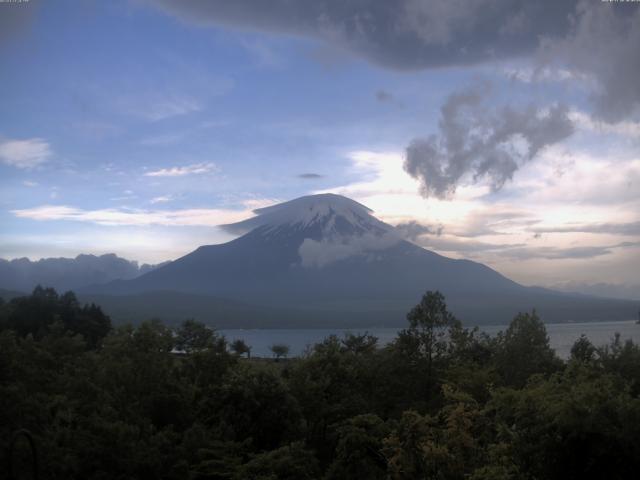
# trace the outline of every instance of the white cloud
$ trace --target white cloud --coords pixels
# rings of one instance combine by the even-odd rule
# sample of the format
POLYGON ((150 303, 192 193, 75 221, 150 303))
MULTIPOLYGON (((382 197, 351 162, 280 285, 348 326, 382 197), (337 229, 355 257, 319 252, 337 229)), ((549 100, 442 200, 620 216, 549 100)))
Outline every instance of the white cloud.
POLYGON ((23 185, 29 187, 34 187, 38 186, 38 183, 33 181, 25 180, 24 182, 23 180, 23 185))
POLYGON ((28 169, 33 168, 47 161, 52 153, 49 145, 44 139, 37 138, 22 140, 15 140, 11 139, 2 141, 0 139, 0 162, 7 165, 23 169, 28 169))
POLYGON ((546 82, 562 82, 580 80, 590 80, 587 76, 578 72, 572 71, 565 68, 555 68, 549 67, 535 68, 528 66, 515 67, 509 66, 503 69, 504 74, 507 78, 525 83, 546 82))
POLYGON ((151 171, 144 174, 145 176, 156 177, 174 177, 195 174, 199 174, 215 172, 219 170, 217 166, 211 162, 206 163, 200 163, 183 166, 178 166, 151 171))
POLYGON ((281 202, 281 200, 270 198, 255 198, 253 199, 244 200, 242 203, 247 209, 253 210, 270 206, 281 202))
POLYGON ((336 261, 355 256, 371 254, 376 251, 382 250, 392 246, 400 241, 401 237, 390 232, 389 234, 379 235, 368 234, 340 239, 325 240, 317 241, 310 238, 306 238, 301 245, 298 250, 301 260, 301 266, 321 268, 336 261))
POLYGON ((150 202, 152 204, 165 203, 170 202, 173 198, 173 197, 169 195, 164 195, 166 196, 158 196, 151 199, 150 202))
POLYGON ((11 213, 18 217, 41 221, 61 220, 86 222, 110 226, 124 226, 128 225, 143 226, 159 225, 170 226, 216 226, 222 224, 237 222, 251 216, 251 212, 247 210, 207 209, 159 210, 123 209, 108 209, 86 210, 69 206, 44 205, 35 208, 12 210, 11 213))
POLYGON ((569 117, 574 124, 578 129, 596 133, 609 135, 613 134, 633 138, 640 138, 640 123, 628 120, 621 121, 617 123, 608 123, 595 119, 587 113, 578 110, 574 110, 569 113, 569 117))
POLYGON ((358 151, 350 153, 353 175, 362 180, 318 192, 330 192, 345 195, 373 209, 375 216, 393 225, 409 221, 430 225, 443 225, 441 236, 420 236, 416 241, 439 253, 458 258, 472 258, 488 265, 515 280, 528 284, 549 284, 559 279, 584 281, 596 270, 588 264, 598 263, 597 271, 603 273, 597 281, 626 282, 637 277, 640 258, 629 254, 639 248, 610 248, 630 239, 619 232, 573 232, 543 233, 534 238, 535 227, 574 225, 624 224, 638 221, 640 198, 637 187, 640 183, 640 159, 611 152, 607 155, 591 154, 582 150, 567 151, 566 147, 552 147, 547 150, 538 161, 526 164, 517 180, 498 195, 492 195, 487 185, 463 185, 453 200, 420 197, 418 182, 403 171, 403 153, 358 151), (533 251, 545 253, 547 257, 564 255, 562 260, 549 260, 541 256, 529 259, 500 256, 499 252, 528 247, 533 251), (579 253, 596 252, 604 244, 611 253, 591 258, 576 258, 579 253))

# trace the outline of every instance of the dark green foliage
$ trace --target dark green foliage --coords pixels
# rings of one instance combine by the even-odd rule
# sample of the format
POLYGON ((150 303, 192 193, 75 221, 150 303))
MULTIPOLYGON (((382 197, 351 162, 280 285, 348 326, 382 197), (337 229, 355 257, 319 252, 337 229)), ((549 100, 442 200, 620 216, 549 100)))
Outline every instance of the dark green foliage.
POLYGON ((289 354, 290 348, 288 345, 282 344, 275 344, 269 347, 276 359, 280 359, 281 357, 285 357, 289 354))
POLYGON ((505 384, 511 386, 522 387, 530 376, 534 374, 550 374, 562 367, 549 343, 549 339, 543 323, 534 311, 533 313, 521 313, 516 316, 504 333, 500 332, 497 338, 496 366, 505 384))
POLYGON ((176 331, 175 340, 175 345, 176 349, 182 352, 189 353, 206 350, 211 347, 216 335, 213 330, 202 323, 191 319, 184 321, 176 331))
POLYGON ((319 470, 317 460, 312 452, 304 448, 303 444, 298 442, 267 452, 255 455, 245 464, 240 469, 236 476, 237 480, 313 480, 319 478, 319 470))
POLYGON ((572 360, 588 363, 594 361, 596 352, 596 349, 593 345, 584 334, 573 344, 570 352, 572 360))
MULTIPOLYGON (((449 314, 441 294, 428 292, 409 315, 410 326, 390 345, 380 348, 372 335, 329 336, 302 357, 279 363, 269 359, 240 360, 248 347, 241 341, 229 345, 216 332, 198 321, 187 320, 174 330, 155 320, 113 329, 99 307, 79 305, 74 295, 39 288, 31 295, 0 304, 0 465, 6 465, 6 445, 13 432, 26 427, 35 437, 43 479, 127 479, 252 480, 422 479, 463 480, 635 478, 640 465, 640 347, 616 336, 608 346, 595 347, 585 338, 577 339, 568 362, 559 361, 550 347, 544 326, 534 313, 517 315, 505 333, 493 338, 463 327, 449 314)), ((22 445, 16 453, 16 461, 25 453, 22 445)), ((20 465, 29 466, 26 455, 20 465)))
POLYGON ((59 296, 56 291, 50 288, 44 288, 37 286, 30 297, 15 297, 3 308, 4 312, 0 319, 3 323, 3 328, 11 329, 21 336, 32 335, 36 338, 41 338, 48 334, 52 329, 63 330, 72 334, 78 334, 83 336, 89 347, 95 348, 111 329, 111 321, 102 311, 100 307, 93 304, 80 306, 73 292, 68 292, 59 296))
POLYGON ((389 435, 389 427, 378 415, 369 414, 352 417, 337 429, 338 441, 335 451, 335 457, 328 469, 326 479, 363 478, 373 480, 386 478, 387 462, 382 452, 383 440, 389 435))
POLYGON ((250 347, 241 339, 235 339, 230 345, 231 350, 235 353, 240 356, 246 353, 249 359, 250 357, 251 351, 251 347, 250 347))
POLYGON ((288 387, 276 372, 269 370, 259 370, 238 368, 221 380, 219 385, 208 398, 204 399, 201 412, 207 420, 207 424, 213 427, 222 434, 224 438, 234 441, 250 441, 256 450, 267 450, 275 448, 283 442, 295 439, 299 434, 302 421, 297 401, 289 391, 288 387))

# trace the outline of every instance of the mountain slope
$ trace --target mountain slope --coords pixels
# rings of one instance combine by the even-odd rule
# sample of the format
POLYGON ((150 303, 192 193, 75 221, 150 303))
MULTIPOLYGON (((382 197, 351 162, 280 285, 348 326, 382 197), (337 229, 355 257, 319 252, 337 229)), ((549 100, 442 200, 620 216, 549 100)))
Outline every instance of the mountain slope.
POLYGON ((38 284, 64 291, 81 288, 89 285, 109 282, 118 279, 131 279, 154 269, 157 266, 145 264, 139 266, 137 262, 124 259, 114 254, 107 254, 99 256, 81 254, 74 258, 49 258, 32 261, 27 258, 22 258, 10 260, 0 259, 0 288, 10 290, 17 290, 29 292, 38 284))
POLYGON ((373 217, 369 209, 345 197, 326 194, 305 197, 255 211, 256 216, 237 224, 224 226, 228 231, 245 234, 227 244, 204 246, 169 264, 132 280, 114 282, 85 292, 105 295, 136 295, 167 291, 220 298, 246 305, 301 312, 299 326, 324 323, 330 319, 338 319, 347 326, 358 317, 369 318, 377 324, 402 324, 407 310, 427 290, 439 290, 444 293, 453 311, 465 320, 494 323, 507 321, 518 311, 536 307, 555 320, 596 320, 593 314, 611 316, 611 319, 632 318, 634 306, 630 302, 600 301, 524 287, 510 280, 484 265, 472 261, 450 259, 419 247, 401 238, 393 228, 373 217))

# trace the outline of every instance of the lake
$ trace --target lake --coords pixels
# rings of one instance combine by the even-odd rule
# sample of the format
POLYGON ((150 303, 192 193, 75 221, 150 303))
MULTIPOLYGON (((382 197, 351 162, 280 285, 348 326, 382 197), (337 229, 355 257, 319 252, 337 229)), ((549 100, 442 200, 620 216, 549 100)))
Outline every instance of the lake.
MULTIPOLYGON (((394 339, 399 329, 395 328, 373 328, 369 329, 228 329, 218 331, 230 341, 237 339, 243 339, 252 349, 252 356, 259 357, 272 357, 269 347, 274 344, 287 344, 290 348, 290 356, 298 356, 310 345, 321 342, 326 337, 333 334, 342 337, 345 333, 350 332, 355 334, 367 332, 379 338, 379 345, 387 344, 394 339)), ((545 324, 550 339, 550 343, 560 357, 568 358, 572 344, 583 334, 595 345, 599 346, 609 343, 617 331, 623 340, 630 339, 640 343, 640 326, 633 321, 612 322, 571 323, 561 324, 545 324)), ((507 325, 490 325, 478 327, 483 331, 492 336, 505 329, 507 325)))

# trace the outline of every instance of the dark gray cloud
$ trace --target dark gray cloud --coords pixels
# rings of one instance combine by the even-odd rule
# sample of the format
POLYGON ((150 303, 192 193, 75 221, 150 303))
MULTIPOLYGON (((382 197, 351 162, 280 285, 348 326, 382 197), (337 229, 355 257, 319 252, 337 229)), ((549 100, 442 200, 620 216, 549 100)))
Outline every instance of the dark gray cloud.
POLYGON ((319 179, 324 177, 325 176, 317 173, 303 173, 296 176, 299 178, 304 179, 311 179, 309 180, 319 179))
POLYGON ((634 112, 640 103, 640 84, 637 80, 640 73, 640 5, 636 2, 603 2, 596 0, 567 0, 536 2, 525 0, 351 0, 226 0, 145 0, 183 19, 203 25, 221 25, 315 38, 387 68, 409 70, 455 65, 465 65, 520 56, 536 56, 544 67, 555 63, 576 73, 592 77, 597 85, 593 98, 598 113, 605 121, 617 121, 634 112))
POLYGON ((405 170, 412 176, 420 181, 422 196, 444 198, 454 194, 460 181, 469 177, 474 182, 483 178, 489 179, 493 190, 499 190, 523 163, 531 160, 544 148, 566 138, 573 133, 574 129, 566 106, 556 105, 545 110, 532 105, 518 109, 508 106, 493 108, 487 104, 487 87, 478 87, 451 94, 441 109, 438 135, 414 139, 406 149, 405 170))
POLYGON ((404 238, 414 241, 419 237, 426 235, 430 235, 441 236, 444 229, 443 225, 428 225, 413 221, 407 221, 399 224, 395 226, 396 231, 404 238))
POLYGON ((524 0, 368 0, 269 0, 184 0, 179 2, 172 0, 146 0, 162 7, 166 11, 196 23, 223 25, 280 33, 314 37, 386 67, 406 70, 456 64, 468 64, 530 53, 537 47, 539 35, 558 36, 569 29, 569 14, 575 10, 575 1, 535 2, 524 0))
POLYGON ((540 48, 542 62, 555 62, 583 75, 595 82, 596 87, 591 94, 596 113, 603 121, 614 122, 622 120, 635 112, 640 105, 640 5, 635 2, 616 2, 582 1, 571 18, 571 26, 569 32, 561 38, 552 36, 544 39, 540 48))
POLYGON ((636 222, 622 223, 601 223, 591 224, 569 225, 554 227, 539 227, 533 228, 530 230, 537 234, 546 233, 594 233, 611 234, 635 236, 640 234, 640 221, 636 222))

